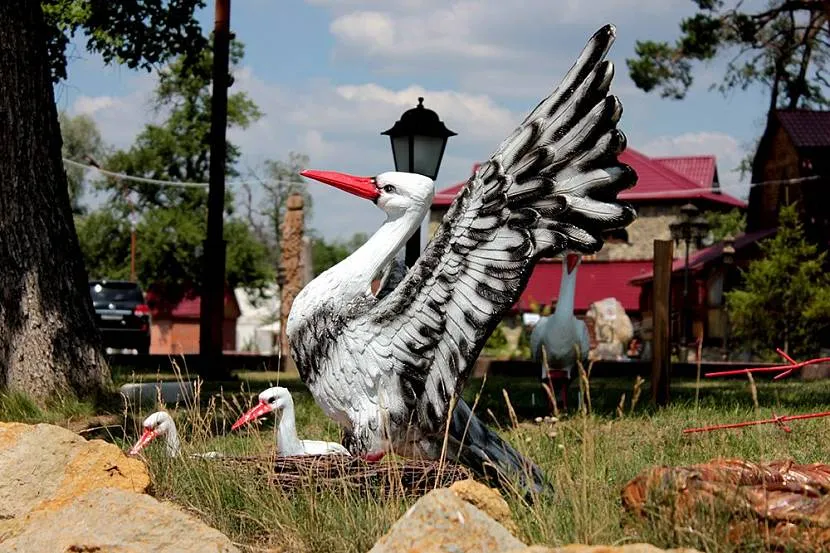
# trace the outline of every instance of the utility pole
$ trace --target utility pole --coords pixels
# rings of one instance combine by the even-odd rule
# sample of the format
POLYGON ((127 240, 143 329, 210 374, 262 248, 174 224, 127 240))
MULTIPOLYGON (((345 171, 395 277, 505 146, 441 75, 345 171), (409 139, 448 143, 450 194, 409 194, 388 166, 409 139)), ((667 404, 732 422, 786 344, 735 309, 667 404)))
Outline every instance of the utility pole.
POLYGON ((228 379, 230 375, 222 361, 225 279, 226 245, 223 235, 223 219, 225 192, 227 105, 229 78, 229 53, 231 0, 215 0, 215 14, 212 79, 211 118, 207 234, 204 246, 203 284, 201 294, 200 331, 200 371, 207 379, 216 380, 228 379))

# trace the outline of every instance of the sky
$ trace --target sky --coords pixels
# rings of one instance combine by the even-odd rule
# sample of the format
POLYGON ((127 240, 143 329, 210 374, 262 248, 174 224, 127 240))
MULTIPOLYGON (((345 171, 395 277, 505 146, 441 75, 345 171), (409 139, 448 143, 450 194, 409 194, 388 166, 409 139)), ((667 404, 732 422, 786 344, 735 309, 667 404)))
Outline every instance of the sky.
MULTIPOLYGON (((231 29, 246 46, 246 56, 237 71, 231 92, 246 91, 265 115, 248 129, 230 131, 229 138, 242 149, 241 167, 259 168, 266 159, 287 159, 290 151, 308 154, 311 168, 374 175, 394 168, 388 137, 380 135, 423 95, 425 106, 435 110, 456 136, 450 138, 436 184, 437 190, 467 179, 474 162, 485 159, 539 101, 554 89, 592 34, 607 22, 617 27, 617 40, 608 57, 617 68, 611 91, 619 97, 625 110, 618 126, 627 135, 629 147, 648 155, 716 154, 720 179, 726 192, 745 199, 749 187, 734 170, 762 132, 767 101, 764 89, 753 89, 724 94, 709 89, 722 78, 726 59, 696 67, 694 87, 683 101, 668 100, 638 90, 628 76, 624 59, 632 57, 636 40, 671 40, 679 36, 678 21, 695 12, 692 0, 524 0, 520 2, 485 0, 235 0, 232 4, 231 29)), ((58 107, 72 114, 86 113, 95 119, 106 143, 118 148, 128 147, 145 124, 156 118, 149 101, 156 81, 153 74, 104 64, 99 56, 86 52, 82 37, 72 45, 68 79, 54 88, 58 107)), ((382 223, 382 214, 370 203, 319 184, 309 183, 314 202, 310 225, 326 239, 347 238, 356 232, 372 232, 382 223)), ((213 27, 213 1, 198 15, 206 32, 213 27)))

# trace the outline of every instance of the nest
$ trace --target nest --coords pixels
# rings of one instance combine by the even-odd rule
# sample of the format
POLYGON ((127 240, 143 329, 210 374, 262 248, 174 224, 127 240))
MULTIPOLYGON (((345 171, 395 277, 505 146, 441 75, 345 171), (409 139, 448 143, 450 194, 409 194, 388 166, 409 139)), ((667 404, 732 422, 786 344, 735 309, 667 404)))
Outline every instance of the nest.
POLYGON ((466 467, 447 461, 427 461, 390 458, 379 463, 370 463, 358 458, 336 455, 317 455, 292 457, 254 456, 223 457, 222 462, 238 470, 248 471, 266 480, 268 484, 279 487, 287 491, 296 489, 313 487, 319 490, 334 490, 347 488, 389 494, 421 495, 437 487, 448 487, 454 482, 473 478, 473 474, 466 467))

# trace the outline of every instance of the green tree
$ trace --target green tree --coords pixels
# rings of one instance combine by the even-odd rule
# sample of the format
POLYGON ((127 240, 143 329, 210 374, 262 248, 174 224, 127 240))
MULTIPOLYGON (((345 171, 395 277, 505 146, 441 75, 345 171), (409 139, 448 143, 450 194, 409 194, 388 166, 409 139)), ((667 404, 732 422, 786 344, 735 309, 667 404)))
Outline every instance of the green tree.
POLYGON ((714 211, 706 212, 705 216, 710 228, 713 240, 718 242, 729 236, 736 237, 745 232, 746 224, 746 216, 740 209, 734 209, 727 212, 714 211))
POLYGON ((311 217, 313 202, 305 181, 299 173, 309 165, 309 156, 291 151, 287 161, 277 160, 267 160, 264 165, 264 178, 255 174, 264 197, 260 199, 258 207, 254 204, 252 187, 248 184, 243 185, 244 198, 243 203, 249 224, 261 241, 269 245, 271 263, 276 267, 281 261, 281 230, 286 211, 287 199, 293 194, 301 194, 304 200, 304 215, 307 221, 311 217))
MULTIPOLYGON (((129 269, 129 215, 133 209, 138 214, 136 269, 138 280, 147 288, 156 288, 168 301, 175 302, 187 292, 200 289, 203 269, 202 247, 206 234, 207 192, 203 187, 165 186, 122 179, 106 178, 98 187, 110 193, 110 202, 79 225, 83 253, 91 275, 114 278, 126 276, 129 269), (134 198, 130 204, 125 192, 134 198)), ((169 114, 163 123, 147 125, 131 148, 115 152, 107 159, 107 169, 125 174, 161 180, 204 182, 209 179, 210 81, 211 52, 204 52, 194 66, 187 68, 180 58, 161 71, 155 94, 156 106, 169 114)), ((224 237, 227 242, 226 278, 230 286, 260 287, 273 278, 274 266, 268 263, 270 249, 255 237, 246 223, 234 215, 232 193, 227 191, 224 237)), ((229 95, 228 126, 244 128, 261 116, 258 107, 242 92, 229 95)), ((240 155, 239 148, 228 142, 228 176, 237 176, 234 166, 240 155)), ((231 59, 236 66, 244 55, 242 44, 232 44, 231 59)))
POLYGON ((79 32, 86 36, 86 50, 101 55, 106 63, 116 63, 125 65, 132 69, 152 70, 179 55, 184 55, 189 59, 197 57, 207 48, 207 41, 195 16, 196 11, 205 6, 204 0, 132 0, 127 2, 78 0, 42 0, 41 4, 45 21, 40 37, 46 45, 47 58, 52 79, 56 81, 66 78, 66 50, 69 43, 79 32))
POLYGON ((830 4, 825 0, 774 0, 761 4, 726 3, 722 0, 692 0, 698 7, 697 13, 680 21, 681 36, 675 43, 648 41, 637 41, 635 48, 636 57, 626 61, 635 85, 647 92, 657 90, 665 98, 683 99, 693 81, 694 63, 710 61, 723 56, 731 56, 723 80, 713 87, 725 92, 760 85, 770 90, 769 108, 825 107, 829 104, 824 92, 828 84, 827 71, 830 60, 830 27, 828 23, 830 4))
POLYGON ((826 252, 819 253, 817 247, 807 241, 795 207, 791 205, 781 209, 780 225, 775 236, 760 243, 763 257, 752 262, 743 276, 743 286, 727 294, 727 306, 734 337, 754 352, 765 357, 773 357, 774 347, 780 347, 786 352, 795 357, 812 355, 818 351, 820 338, 830 322, 830 275, 825 274, 823 268, 826 252))
POLYGON ((368 237, 365 233, 356 233, 349 239, 345 241, 338 240, 327 242, 320 237, 315 236, 312 231, 312 255, 313 273, 315 277, 344 259, 365 243, 368 237))
MULTIPOLYGON (((80 162, 84 162, 86 157, 99 158, 105 153, 105 146, 95 121, 89 116, 85 114, 71 116, 61 111, 58 116, 61 130, 62 143, 62 156, 80 162)), ((69 188, 69 192, 73 213, 79 214, 83 213, 83 209, 79 202, 83 189, 85 173, 83 168, 68 166, 66 172, 69 188)))

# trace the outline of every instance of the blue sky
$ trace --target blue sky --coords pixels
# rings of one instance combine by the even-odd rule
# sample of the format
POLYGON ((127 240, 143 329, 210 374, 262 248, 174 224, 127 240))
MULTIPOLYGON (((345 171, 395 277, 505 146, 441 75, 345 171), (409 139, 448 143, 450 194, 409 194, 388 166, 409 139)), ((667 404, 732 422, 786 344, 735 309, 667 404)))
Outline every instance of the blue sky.
MULTIPOLYGON (((698 67, 695 84, 686 101, 672 101, 638 91, 628 77, 625 63, 638 39, 675 39, 680 18, 694 12, 692 0, 527 0, 517 3, 492 0, 234 0, 232 7, 231 28, 247 48, 232 91, 246 90, 266 115, 250 129, 233 131, 230 138, 242 148, 244 166, 258 168, 265 159, 286 159, 290 150, 309 154, 312 168, 375 174, 394 168, 387 138, 379 135, 421 96, 458 135, 450 139, 437 184, 439 189, 466 178, 473 163, 484 158, 558 82, 590 36, 601 24, 615 23, 619 37, 609 56, 617 70, 612 88, 625 106, 620 126, 629 138, 629 146, 648 155, 717 154, 721 180, 733 195, 745 197, 746 185, 733 170, 762 130, 767 98, 763 90, 740 91, 727 96, 707 89, 723 75, 724 61, 698 67)), ((148 102, 155 80, 152 74, 105 66, 99 58, 86 52, 81 40, 74 45, 68 80, 55 88, 59 109, 91 115, 98 123, 106 143, 127 148, 143 125, 155 117, 148 102)), ((314 183, 309 185, 315 201, 311 225, 327 238, 347 237, 357 231, 371 232, 382 220, 373 205, 314 183)), ((213 26, 213 1, 199 16, 206 31, 213 26)))

